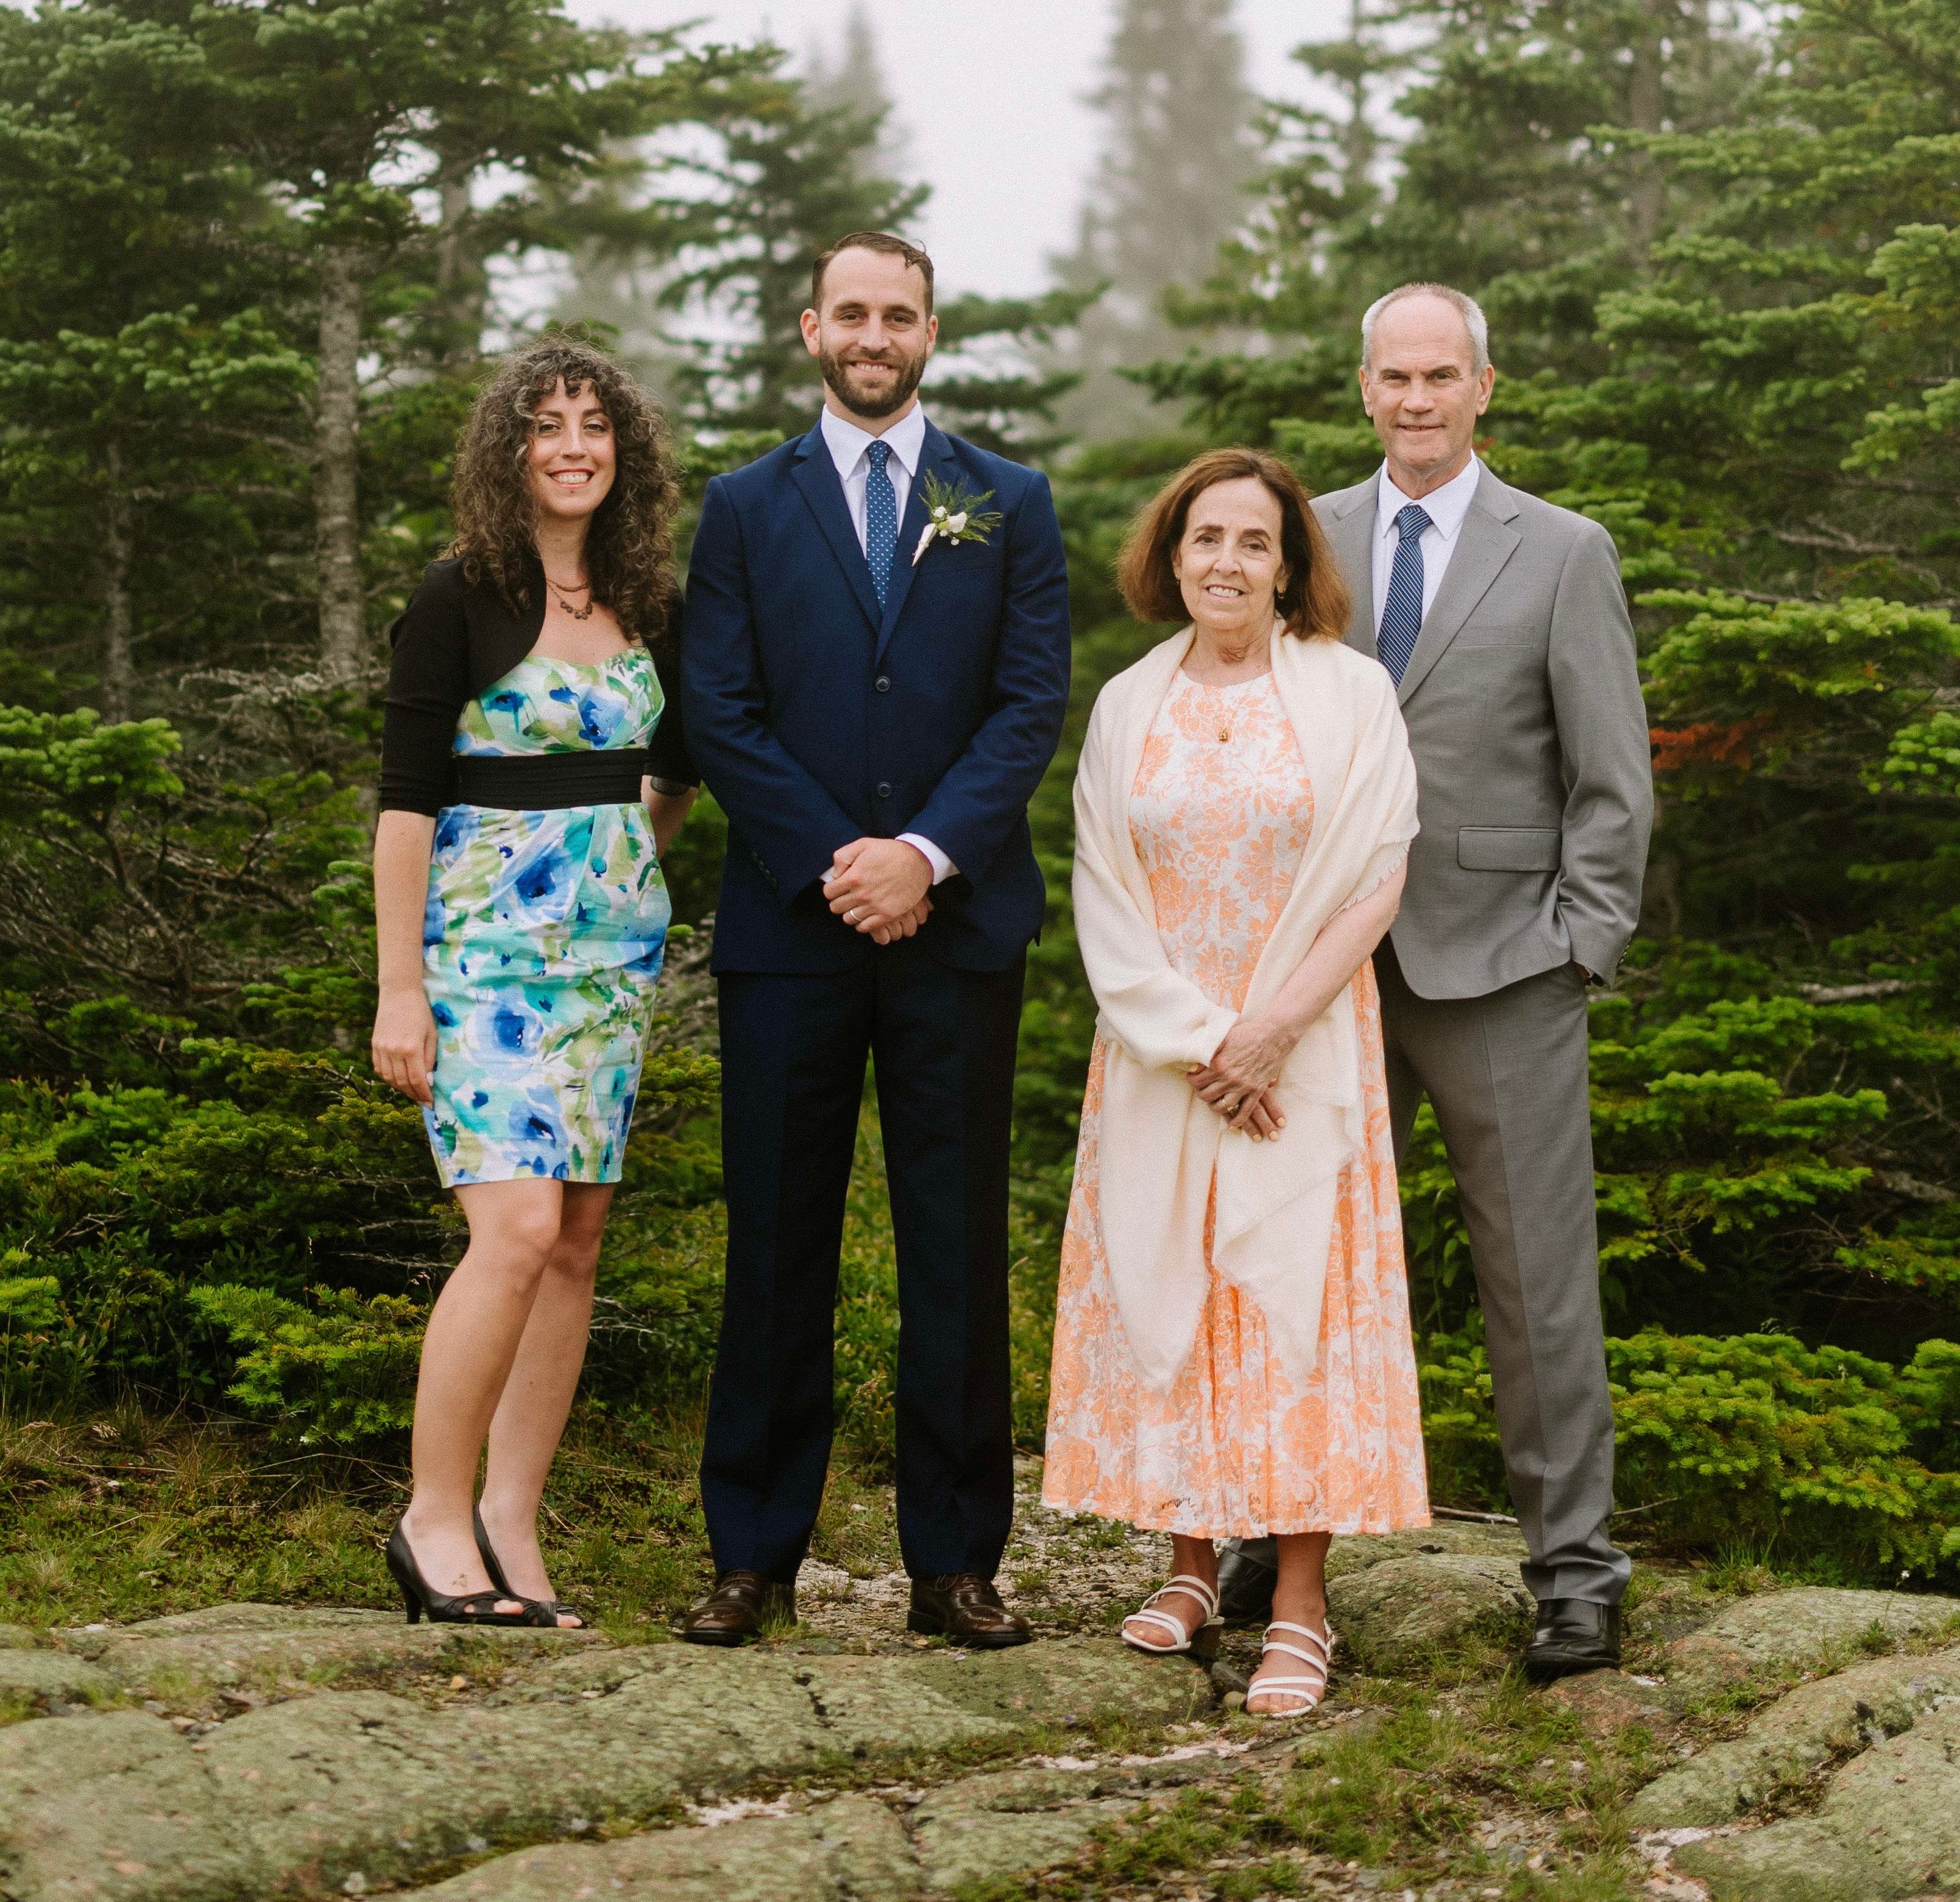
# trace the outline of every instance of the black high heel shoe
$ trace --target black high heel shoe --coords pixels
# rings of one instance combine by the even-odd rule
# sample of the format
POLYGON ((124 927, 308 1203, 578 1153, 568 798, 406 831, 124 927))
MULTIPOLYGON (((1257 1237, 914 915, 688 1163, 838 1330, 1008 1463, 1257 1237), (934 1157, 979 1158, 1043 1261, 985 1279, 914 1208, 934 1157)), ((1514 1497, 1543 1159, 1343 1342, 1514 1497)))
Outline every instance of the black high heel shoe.
MULTIPOLYGON (((476 1545, 481 1558, 494 1585, 507 1597, 515 1598, 520 1595, 510 1589, 477 1508, 472 1508, 476 1545)), ((539 1605, 550 1614, 546 1622, 555 1629, 587 1629, 590 1621, 580 1609, 561 1601, 526 1601, 527 1603, 539 1605), (581 1621, 577 1627, 562 1627, 557 1622, 562 1615, 569 1615, 581 1621)))
POLYGON ((408 1624, 417 1624, 425 1614, 431 1622, 450 1622, 505 1627, 533 1627, 555 1624, 555 1614, 545 1607, 508 1590, 493 1572, 493 1589, 460 1597, 449 1597, 435 1592, 423 1577, 405 1533, 402 1521, 398 1520, 388 1542, 386 1555, 388 1568, 402 1592, 408 1624), (517 1600, 523 1608, 515 1614, 497 1610, 500 1601, 517 1600))

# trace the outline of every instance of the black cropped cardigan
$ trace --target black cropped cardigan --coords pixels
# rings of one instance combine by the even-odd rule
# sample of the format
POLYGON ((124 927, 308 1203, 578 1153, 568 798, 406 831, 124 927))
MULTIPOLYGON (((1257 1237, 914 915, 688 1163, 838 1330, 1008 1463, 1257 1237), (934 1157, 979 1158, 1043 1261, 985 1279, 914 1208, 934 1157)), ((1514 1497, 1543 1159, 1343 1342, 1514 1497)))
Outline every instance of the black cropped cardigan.
MULTIPOLYGON (((546 602, 542 568, 536 565, 527 593, 535 605, 514 615, 489 582, 468 583, 460 558, 434 561, 390 630, 393 657, 385 708, 379 809, 408 810, 432 816, 453 800, 454 739, 463 706, 530 654, 542 629, 546 602)), ((692 786, 699 779, 687 755, 676 668, 655 660, 666 705, 648 746, 648 774, 657 778, 692 786)))

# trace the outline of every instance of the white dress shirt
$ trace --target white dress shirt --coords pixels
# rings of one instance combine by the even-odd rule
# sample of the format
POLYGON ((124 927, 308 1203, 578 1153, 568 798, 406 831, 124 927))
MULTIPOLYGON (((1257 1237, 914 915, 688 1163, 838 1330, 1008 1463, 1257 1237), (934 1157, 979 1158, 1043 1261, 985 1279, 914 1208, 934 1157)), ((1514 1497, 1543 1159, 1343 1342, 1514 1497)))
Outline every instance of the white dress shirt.
MULTIPOLYGON (((902 528, 911 489, 924 444, 927 419, 922 406, 915 402, 909 412, 880 436, 875 436, 824 406, 819 425, 838 472, 860 546, 868 553, 866 482, 869 469, 868 449, 873 442, 883 441, 892 451, 885 471, 893 488, 897 520, 902 528)), ((920 834, 906 832, 896 836, 916 848, 929 860, 935 886, 957 870, 941 848, 920 834)), ((894 547, 894 565, 908 558, 904 549, 894 547)))
MULTIPOLYGON (((1424 561, 1423 619, 1426 623, 1480 480, 1482 465, 1474 453, 1463 471, 1418 501, 1431 520, 1419 539, 1424 561)), ((1414 500, 1397 488, 1385 463, 1378 486, 1377 520, 1372 566, 1375 624, 1378 634, 1385 609, 1393 558, 1402 539, 1395 520, 1400 510, 1414 500)))
POLYGON ((819 425, 842 483, 861 549, 867 544, 867 526, 865 487, 869 466, 868 450, 873 443, 883 441, 892 452, 886 469, 894 491, 897 521, 902 526, 912 486, 924 443, 927 419, 921 405, 915 402, 911 410, 881 436, 874 436, 825 406, 819 425))

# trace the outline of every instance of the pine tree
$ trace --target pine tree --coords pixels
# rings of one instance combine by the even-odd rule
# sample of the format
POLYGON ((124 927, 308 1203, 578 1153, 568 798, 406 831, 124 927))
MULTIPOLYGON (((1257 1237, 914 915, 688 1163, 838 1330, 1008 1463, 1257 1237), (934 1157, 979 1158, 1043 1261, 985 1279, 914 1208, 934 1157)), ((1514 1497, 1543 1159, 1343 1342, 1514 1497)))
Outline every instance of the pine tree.
POLYGON ((794 329, 807 297, 807 263, 841 231, 915 217, 924 190, 906 185, 905 140, 895 130, 868 17, 861 6, 850 14, 835 59, 813 47, 803 77, 791 73, 785 50, 764 40, 733 56, 743 63, 702 98, 695 130, 710 134, 710 150, 641 146, 615 152, 613 175, 560 207, 564 226, 581 237, 573 249, 571 285, 553 312, 558 320, 599 326, 645 380, 699 424, 749 432, 790 425, 782 390, 809 383, 794 329), (791 260, 787 270, 762 269, 760 238, 791 260))
MULTIPOLYGON (((643 272, 656 287, 648 301, 711 334, 667 363, 690 421, 729 446, 696 453, 699 466, 726 453, 741 456, 810 426, 820 401, 820 375, 803 341, 800 324, 816 256, 851 230, 912 231, 930 190, 882 173, 877 163, 886 109, 876 104, 813 103, 808 84, 786 73, 787 55, 767 46, 753 49, 756 73, 701 109, 713 148, 670 159, 638 205, 620 206, 587 272, 643 272)), ((1028 300, 945 296, 940 286, 940 359, 929 374, 925 398, 941 421, 991 446, 1026 455, 1042 447, 1044 425, 1077 379, 1072 372, 1033 365, 1035 350, 1078 318, 1087 297, 1064 291, 1028 300)), ((686 341, 677 324, 662 339, 670 350, 686 341)))
POLYGON ((1064 425, 1094 438, 1145 425, 1148 399, 1114 374, 1182 349, 1184 342, 1163 313, 1163 297, 1172 286, 1196 285, 1211 273, 1218 247, 1246 215, 1242 190, 1255 163, 1251 130, 1255 103, 1245 84, 1243 46, 1233 23, 1231 0, 1122 0, 1107 54, 1105 81, 1090 101, 1105 116, 1105 148, 1081 212, 1073 252, 1053 261, 1058 283, 1079 293, 1108 286, 1102 299, 1087 310, 1062 362, 1087 374, 1083 386, 1061 407, 1064 425))
POLYGON ((1855 957, 1902 961, 1908 919, 1923 956, 1946 944, 1945 849, 1928 849, 1955 820, 1941 739, 1931 730, 1891 752, 1897 733, 1941 715, 1951 671, 1938 652, 1888 640, 1873 650, 1865 690, 1814 705, 1832 739, 1793 722, 1783 752, 1767 727, 1732 731, 1769 689, 1753 672, 1810 616, 1847 657, 1860 646, 1862 621, 1887 602, 1913 611, 1960 608, 1960 541, 1950 525, 1960 492, 1960 192, 1938 153, 1960 140, 1960 27, 1949 10, 1909 0, 1812 0, 1787 27, 1742 126, 1662 138, 1653 149, 1663 171, 1717 187, 1708 210, 1664 251, 1656 282, 1604 300, 1601 337, 1610 362, 1579 388, 1547 389, 1519 412, 1514 434, 1548 477, 1591 498, 1608 497, 1616 479, 1631 506, 1625 539, 1665 538, 1697 576, 1755 606, 1752 658, 1726 611, 1684 647, 1662 648, 1668 723, 1697 733, 1671 745, 1684 771, 1723 790, 1676 811, 1678 902, 1687 921, 1808 920, 1810 939, 1855 957), (1892 921, 1873 940, 1852 935, 1876 912, 1892 921), (1847 867, 1889 864, 1891 872, 1848 879, 1847 867))
POLYGON ((1292 59, 1334 90, 1338 102, 1335 110, 1270 100, 1256 120, 1265 161, 1252 186, 1252 206, 1242 231, 1224 242, 1204 281, 1168 294, 1166 313, 1185 332, 1236 331, 1241 346, 1161 360, 1140 372, 1146 386, 1162 399, 1180 399, 1209 431, 1226 439, 1265 441, 1278 418, 1316 419, 1315 479, 1325 485, 1347 472, 1349 457, 1370 458, 1373 439, 1356 434, 1351 393, 1358 320, 1379 285, 1355 260, 1389 196, 1383 171, 1389 142, 1381 127, 1386 81, 1411 63, 1411 55, 1392 44, 1366 0, 1350 0, 1348 31, 1338 39, 1303 43, 1292 59), (1248 338, 1262 339, 1266 349, 1243 348, 1248 338))
POLYGON ((183 629, 236 653, 256 644, 304 509, 304 485, 256 450, 249 431, 301 399, 310 365, 255 306, 282 288, 206 240, 213 224, 250 218, 256 208, 243 182, 208 161, 212 77, 145 22, 97 8, 0 14, 0 526, 10 552, 0 571, 0 637, 94 701, 113 721, 154 707, 189 655, 183 629))
POLYGON ((283 265, 304 282, 315 372, 303 437, 291 443, 312 473, 320 668, 327 679, 352 679, 368 660, 361 474, 364 358, 379 356, 392 371, 425 355, 415 320, 434 303, 438 361, 473 360, 483 256, 538 243, 536 186, 565 187, 604 169, 609 146, 686 111, 699 80, 673 33, 641 36, 578 27, 552 0, 291 0, 276 8, 252 0, 203 8, 180 0, 144 0, 170 27, 218 84, 209 132, 214 150, 250 175, 258 191, 256 219, 224 234, 231 244, 256 249, 269 271, 283 265), (493 171, 517 186, 479 212, 471 187, 493 171), (418 202, 428 196, 441 208, 431 221, 418 202))
POLYGON ((1625 997, 1596 1021, 1596 1111, 1608 1260, 1625 1322, 1726 1334, 1775 1322, 1800 1334, 1904 1360, 1929 1333, 1952 1337, 1960 1310, 1960 1215, 1946 1102, 1960 1084, 1953 1032, 1960 982, 1960 542, 1950 526, 1960 492, 1960 199, 1949 156, 1960 141, 1960 17, 1933 0, 1805 0, 1781 25, 1754 84, 1736 89, 1721 122, 1641 138, 1620 231, 1635 229, 1646 163, 1658 172, 1664 236, 1615 285, 1602 269, 1584 289, 1597 315, 1545 370, 1493 412, 1492 462, 1511 480, 1602 519, 1615 530, 1642 622, 1659 813, 1647 880, 1647 937, 1625 997))
POLYGON ((673 160, 635 218, 622 218, 612 255, 650 256, 660 266, 657 303, 733 340, 697 342, 692 361, 679 369, 679 385, 695 420, 721 428, 765 432, 806 428, 816 406, 819 374, 803 343, 799 326, 816 258, 839 236, 854 230, 908 231, 926 200, 929 187, 902 183, 870 167, 883 122, 880 112, 851 105, 813 106, 780 49, 763 47, 757 81, 708 103, 704 116, 714 136, 711 151, 673 160))
POLYGON ((1418 128, 1403 149, 1395 197, 1356 249, 1357 262, 1373 282, 1384 286, 1423 277, 1459 285, 1478 294, 1505 339, 1505 367, 1515 375, 1543 364, 1573 364, 1592 348, 1592 313, 1602 294, 1640 281, 1650 272, 1656 243, 1706 201, 1692 177, 1662 173, 1645 142, 1662 131, 1690 132, 1729 123, 1762 57, 1762 46, 1709 0, 1446 0, 1424 9, 1439 27, 1418 81, 1396 103, 1418 128))
POLYGON ((1303 43, 1290 58, 1335 91, 1339 104, 1332 110, 1289 101, 1268 101, 1255 121, 1265 161, 1252 184, 1253 206, 1242 233, 1225 241, 1201 282, 1172 293, 1169 313, 1182 326, 1229 325, 1258 332, 1309 336, 1351 315, 1357 286, 1341 253, 1385 202, 1382 161, 1389 142, 1379 125, 1383 81, 1408 63, 1410 56, 1389 46, 1364 0, 1350 0, 1348 32, 1338 39, 1303 43))
POLYGON ((864 0, 856 0, 847 17, 834 59, 820 46, 813 46, 806 59, 805 96, 816 110, 842 107, 877 121, 877 133, 864 153, 866 171, 892 178, 903 178, 915 170, 909 141, 899 118, 878 52, 875 33, 864 0))
POLYGON ((1263 440, 1276 428, 1309 453, 1309 472, 1322 483, 1351 479, 1368 447, 1358 434, 1351 386, 1360 314, 1374 297, 1398 283, 1429 278, 1475 294, 1489 311, 1500 370, 1510 385, 1544 367, 1584 374, 1605 364, 1593 319, 1602 297, 1648 280, 1666 232, 1698 215, 1710 195, 1700 176, 1660 168, 1652 140, 1727 122, 1764 57, 1762 45, 1704 0, 1445 0, 1405 10, 1392 24, 1430 26, 1427 43, 1397 49, 1357 6, 1345 39, 1303 46, 1295 56, 1345 94, 1341 115, 1276 111, 1265 122, 1269 161, 1247 237, 1226 250, 1204 293, 1173 307, 1188 323, 1234 323, 1264 336, 1265 353, 1220 352, 1154 366, 1147 380, 1160 396, 1183 399, 1210 429, 1263 440), (1382 191, 1373 173, 1379 146, 1369 107, 1386 75, 1414 68, 1389 103, 1415 129, 1396 151, 1391 188, 1382 191))

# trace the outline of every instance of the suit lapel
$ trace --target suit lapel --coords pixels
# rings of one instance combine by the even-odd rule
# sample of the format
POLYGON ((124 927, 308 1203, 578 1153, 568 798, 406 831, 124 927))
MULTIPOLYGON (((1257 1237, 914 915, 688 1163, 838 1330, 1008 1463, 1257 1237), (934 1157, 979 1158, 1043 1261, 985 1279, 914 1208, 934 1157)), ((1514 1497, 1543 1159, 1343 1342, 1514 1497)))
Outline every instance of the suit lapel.
POLYGON ((812 510, 871 627, 880 625, 880 612, 867 561, 858 539, 835 466, 818 425, 801 441, 793 468, 793 477, 812 510))
POLYGON ((924 493, 928 472, 934 474, 950 488, 957 486, 961 472, 946 434, 928 421, 899 535, 878 636, 877 657, 882 660, 912 587, 916 569, 912 558, 927 521, 924 493))
POLYGON ((1449 645, 1519 545, 1521 538, 1512 524, 1518 510, 1503 485, 1484 469, 1434 602, 1425 619, 1398 690, 1398 704, 1405 705, 1449 645))
POLYGON ((1347 644, 1372 658, 1377 658, 1376 620, 1373 596, 1373 536, 1376 518, 1378 475, 1355 491, 1344 508, 1325 525, 1341 569, 1349 585, 1351 608, 1347 644))

